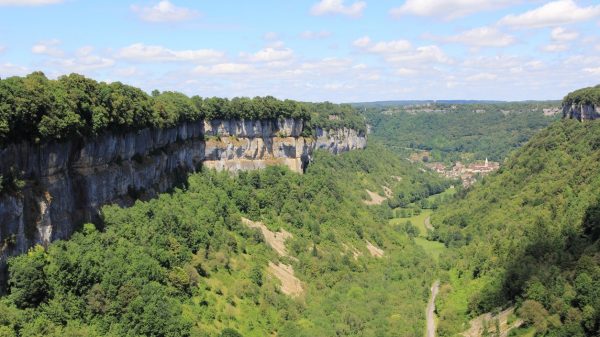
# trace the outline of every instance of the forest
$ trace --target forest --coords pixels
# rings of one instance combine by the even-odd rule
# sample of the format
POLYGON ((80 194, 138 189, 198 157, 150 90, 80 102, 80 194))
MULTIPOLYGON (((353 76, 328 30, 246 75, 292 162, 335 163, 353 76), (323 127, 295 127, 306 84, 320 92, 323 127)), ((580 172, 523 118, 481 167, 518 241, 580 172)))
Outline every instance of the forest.
POLYGON ((441 290, 438 302, 438 312, 441 320, 438 329, 440 336, 451 336, 466 329, 467 320, 479 314, 516 305, 518 315, 524 320, 526 325, 534 327, 537 336, 598 336, 600 331, 600 196, 597 192, 600 188, 600 124, 564 120, 555 123, 535 136, 523 147, 512 154, 498 173, 485 178, 468 193, 458 193, 455 200, 442 206, 431 218, 435 229, 429 236, 451 248, 440 264, 445 273, 442 279, 446 284, 441 290))
POLYGON ((563 105, 567 106, 574 104, 587 104, 600 105, 600 85, 597 86, 579 89, 568 94, 563 100, 563 105))
POLYGON ((299 175, 281 167, 270 167, 262 171, 240 172, 238 176, 208 170, 190 175, 186 187, 146 202, 138 201, 132 208, 104 207, 102 223, 86 225, 69 240, 53 242, 46 250, 39 246, 9 261, 9 294, 0 299, 0 336, 268 336, 422 336, 424 325, 423 311, 436 270, 435 262, 416 244, 404 226, 390 226, 386 223, 393 213, 389 203, 368 206, 366 188, 384 195, 384 187, 410 200, 417 200, 446 189, 451 183, 430 173, 424 173, 375 142, 366 149, 336 156, 319 151, 305 174, 299 175), (244 225, 241 217, 264 223, 271 231, 286 230, 293 236, 284 242, 289 255, 281 257, 268 246, 264 235, 244 225), (296 298, 281 293, 279 280, 271 273, 270 262, 291 265, 302 285, 303 293, 296 298), (368 245, 382 249, 383 259, 371 254, 368 245))
POLYGON ((542 108, 558 107, 558 103, 533 102, 529 103, 502 103, 450 105, 440 104, 428 107, 417 108, 395 107, 371 108, 363 112, 373 129, 372 138, 378 140, 397 153, 408 153, 421 150, 430 151, 432 161, 448 162, 482 160, 486 159, 501 162, 512 150, 522 145, 533 135, 557 119, 555 116, 544 116, 542 108), (421 109, 426 111, 412 111, 421 109))
POLYGON ((50 80, 41 72, 35 72, 23 77, 12 77, 0 80, 0 144, 22 141, 32 141, 37 142, 95 136, 107 131, 116 132, 123 132, 151 127, 168 128, 183 122, 218 119, 267 119, 290 118, 306 120, 305 136, 311 135, 315 127, 332 128, 345 126, 359 130, 365 130, 364 120, 348 105, 340 105, 329 103, 304 103, 291 100, 279 100, 271 96, 250 98, 238 97, 231 99, 215 97, 203 98, 197 95, 190 97, 178 92, 160 92, 155 90, 149 95, 140 89, 119 82, 109 83, 99 82, 77 74, 61 76, 56 80, 50 80), (336 116, 333 120, 330 116, 336 116))

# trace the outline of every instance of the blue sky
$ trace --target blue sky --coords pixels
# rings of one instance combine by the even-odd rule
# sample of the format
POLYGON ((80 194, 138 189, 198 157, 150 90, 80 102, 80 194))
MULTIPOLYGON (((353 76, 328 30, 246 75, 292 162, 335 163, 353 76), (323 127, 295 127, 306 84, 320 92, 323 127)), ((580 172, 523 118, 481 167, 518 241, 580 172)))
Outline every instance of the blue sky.
POLYGON ((316 101, 328 100, 338 102, 404 99, 498 99, 502 100, 559 99, 573 89, 600 83, 600 0, 582 0, 531 1, 515 0, 307 0, 225 1, 143 0, 0 0, 0 77, 23 75, 35 70, 42 70, 51 78, 76 71, 101 81, 120 81, 150 90, 173 90, 204 96, 240 96, 273 95, 277 97, 316 101))

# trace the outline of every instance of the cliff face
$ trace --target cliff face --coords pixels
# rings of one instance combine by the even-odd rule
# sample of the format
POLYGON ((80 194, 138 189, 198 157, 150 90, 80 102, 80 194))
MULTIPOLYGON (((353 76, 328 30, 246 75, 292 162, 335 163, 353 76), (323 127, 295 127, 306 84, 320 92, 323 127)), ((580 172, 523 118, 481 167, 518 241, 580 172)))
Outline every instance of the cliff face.
POLYGON ((566 118, 576 119, 581 121, 588 120, 594 120, 600 118, 600 106, 596 106, 591 104, 572 104, 568 105, 563 105, 563 117, 566 118))
POLYGON ((349 129, 325 130, 317 129, 316 137, 301 137, 303 124, 301 120, 285 119, 252 121, 232 120, 217 120, 184 124, 168 129, 149 129, 123 134, 108 134, 91 139, 60 143, 32 144, 26 143, 14 144, 0 150, 0 172, 17 171, 25 182, 25 187, 16 193, 3 193, 0 197, 0 262, 10 255, 22 253, 36 243, 47 244, 52 240, 68 238, 78 225, 84 222, 98 220, 100 206, 112 203, 126 206, 138 199, 148 199, 175 186, 186 178, 186 174, 205 167, 232 171, 258 169, 274 164, 282 164, 297 172, 302 172, 315 149, 325 149, 335 154, 366 147, 366 136, 361 132, 349 129))

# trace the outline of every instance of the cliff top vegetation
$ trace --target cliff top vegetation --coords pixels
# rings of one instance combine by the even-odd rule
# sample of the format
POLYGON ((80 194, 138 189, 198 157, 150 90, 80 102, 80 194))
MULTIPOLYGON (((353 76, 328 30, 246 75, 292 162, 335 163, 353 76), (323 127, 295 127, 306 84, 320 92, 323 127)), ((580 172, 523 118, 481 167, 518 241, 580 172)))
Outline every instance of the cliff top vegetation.
POLYGON ((55 80, 48 79, 42 72, 34 72, 24 77, 12 77, 0 80, 0 143, 7 143, 25 140, 39 141, 59 140, 98 135, 108 130, 120 132, 124 132, 151 127, 168 128, 184 122, 218 119, 267 119, 288 118, 303 119, 306 123, 305 134, 310 134, 314 127, 333 128, 344 126, 364 130, 365 126, 364 120, 348 105, 339 105, 327 102, 323 103, 305 103, 292 100, 280 100, 271 96, 250 98, 238 97, 231 99, 214 97, 206 98, 195 96, 190 97, 178 92, 154 90, 150 95, 138 88, 118 82, 108 83, 96 81, 78 74, 62 76, 55 80))
POLYGON ((563 100, 563 106, 566 106, 574 104, 589 104, 600 105, 600 84, 593 87, 589 87, 576 90, 568 94, 563 100))

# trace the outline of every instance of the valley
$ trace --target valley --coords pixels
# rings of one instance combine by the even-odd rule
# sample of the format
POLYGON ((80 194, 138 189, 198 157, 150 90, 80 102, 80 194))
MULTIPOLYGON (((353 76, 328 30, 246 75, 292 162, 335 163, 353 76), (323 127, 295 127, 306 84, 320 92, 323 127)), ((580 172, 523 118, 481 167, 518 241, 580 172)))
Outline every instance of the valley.
MULTIPOLYGON (((485 133, 472 134, 477 124, 464 125, 464 114, 425 112, 408 116, 357 110, 344 105, 281 102, 281 117, 250 119, 208 119, 206 110, 212 101, 179 96, 175 99, 197 104, 197 117, 171 127, 144 127, 121 132, 99 131, 98 135, 73 136, 71 140, 48 139, 38 143, 29 140, 5 145, 1 201, 3 261, 7 261, 8 275, 0 302, 0 332, 20 336, 415 336, 468 336, 566 336, 576 330, 584 336, 596 328, 598 249, 596 196, 599 124, 546 116, 539 111, 518 113, 476 112, 482 123, 498 131, 519 128, 513 142, 501 143, 488 154, 500 161, 489 163, 485 133), (431 139, 414 148, 388 127, 406 123, 429 123, 431 133, 456 130, 452 146, 445 145, 448 140, 431 139), (423 151, 440 163, 464 159, 469 169, 482 171, 465 178, 430 168, 423 151), (290 118, 284 104, 294 105, 305 114, 290 118), (79 204, 96 216, 78 213, 79 204), (429 122, 408 120, 426 115, 429 122), (79 186, 60 189, 55 186, 79 186)), ((49 90, 65 90, 66 77, 45 83, 49 90)), ((238 101, 223 100, 224 107, 238 101)), ((150 104, 159 98, 148 96, 150 104)))

